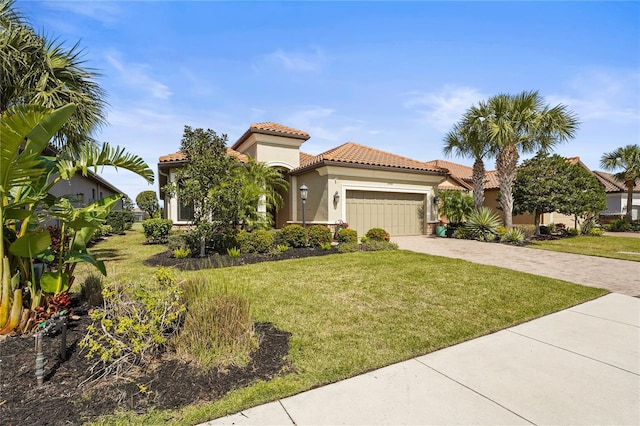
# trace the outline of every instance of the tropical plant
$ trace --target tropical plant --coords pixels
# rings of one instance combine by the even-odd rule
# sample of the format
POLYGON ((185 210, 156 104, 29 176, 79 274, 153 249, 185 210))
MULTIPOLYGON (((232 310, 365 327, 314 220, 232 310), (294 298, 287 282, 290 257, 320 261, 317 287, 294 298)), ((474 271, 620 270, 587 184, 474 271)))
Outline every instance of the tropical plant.
POLYGON ((49 40, 43 35, 36 34, 19 11, 14 6, 15 0, 0 0, 0 113, 12 106, 31 104, 53 109, 72 103, 78 106, 69 118, 54 135, 53 142, 57 148, 67 147, 72 151, 77 151, 88 141, 92 141, 91 136, 94 130, 105 123, 105 94, 96 81, 99 74, 84 65, 83 52, 77 43, 69 49, 55 39, 49 40))
POLYGON ((516 227, 509 229, 500 236, 500 241, 502 242, 516 244, 523 244, 526 239, 524 234, 519 228, 516 227))
POLYGON ((525 91, 517 95, 501 94, 494 96, 485 102, 480 102, 478 107, 470 109, 469 120, 486 130, 486 136, 491 148, 491 155, 496 157, 496 173, 500 190, 500 204, 504 217, 504 225, 508 228, 512 228, 513 200, 512 188, 516 175, 516 167, 521 153, 531 153, 539 151, 548 151, 558 143, 573 138, 579 124, 577 118, 562 104, 552 107, 544 104, 544 99, 535 91, 529 92, 525 91))
POLYGON ((489 156, 491 151, 485 121, 475 120, 474 117, 483 115, 483 111, 478 111, 479 107, 473 106, 470 110, 466 112, 461 120, 455 124, 452 130, 446 135, 444 140, 445 144, 443 151, 446 156, 453 155, 464 158, 470 158, 474 159, 472 170, 473 196, 475 209, 481 208, 484 201, 484 189, 486 170, 485 171, 484 159, 489 156))
POLYGON ((601 161, 601 165, 605 170, 612 171, 621 170, 613 175, 615 179, 624 182, 627 192, 626 213, 625 217, 627 221, 632 221, 633 197, 634 188, 640 180, 640 145, 634 144, 618 148, 611 152, 603 154, 601 161))
POLYGON ((470 238, 482 241, 493 241, 498 234, 498 228, 500 225, 500 219, 489 207, 482 207, 481 209, 475 210, 468 216, 467 221, 464 226, 467 235, 470 238))
MULTIPOLYGON (((120 199, 120 194, 109 197, 82 208, 75 208, 67 197, 57 199, 49 195, 50 189, 62 179, 69 179, 77 173, 85 175, 89 169, 104 165, 120 167, 137 173, 153 182, 153 172, 139 157, 128 154, 119 148, 112 148, 106 143, 102 148, 87 143, 76 154, 62 153, 55 158, 42 155, 50 140, 73 113, 76 105, 68 105, 52 111, 42 107, 27 105, 16 105, 3 112, 0 117, 0 220, 0 258, 7 256, 8 268, 2 267, 9 276, 19 276, 12 284, 12 289, 23 291, 31 310, 43 304, 42 291, 55 294, 66 290, 73 283, 73 272, 78 261, 91 263, 104 273, 104 265, 91 255, 86 247, 94 233, 103 223, 106 216, 120 199), (59 250, 54 257, 47 251, 51 243, 51 236, 47 228, 40 224, 50 218, 60 219, 61 225, 59 250), (54 263, 54 269, 45 273, 38 279, 33 265, 36 257, 54 263)), ((25 329, 22 320, 19 329, 25 329)))
POLYGON ((449 223, 456 226, 464 222, 469 214, 473 212, 474 199, 468 194, 461 191, 451 190, 439 191, 439 196, 440 200, 438 206, 438 213, 441 217, 445 216, 449 223))

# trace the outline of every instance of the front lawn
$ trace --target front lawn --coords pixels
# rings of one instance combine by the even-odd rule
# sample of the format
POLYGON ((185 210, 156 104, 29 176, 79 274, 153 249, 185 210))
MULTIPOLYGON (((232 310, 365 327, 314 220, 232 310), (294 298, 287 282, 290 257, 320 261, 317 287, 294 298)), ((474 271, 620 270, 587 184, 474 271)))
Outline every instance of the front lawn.
MULTIPOLYGON (((240 288, 251 300, 255 321, 274 323, 277 328, 291 333, 289 360, 294 372, 233 391, 218 401, 175 410, 155 411, 144 415, 122 414, 105 419, 104 424, 194 424, 303 391, 423 354, 514 325, 603 295, 607 291, 499 268, 405 251, 389 252, 361 252, 256 264, 238 267, 177 273, 182 278, 205 276, 222 286, 240 288)), ((106 264, 112 279, 134 278, 154 270, 142 265, 143 258, 161 250, 159 246, 141 246, 141 234, 132 232, 124 237, 115 237, 94 247, 94 251, 111 258, 106 264)))
POLYGON ((611 258, 625 260, 640 261, 640 238, 614 236, 606 235, 601 237, 587 236, 583 236, 564 238, 556 240, 536 241, 526 247, 546 250, 611 258))

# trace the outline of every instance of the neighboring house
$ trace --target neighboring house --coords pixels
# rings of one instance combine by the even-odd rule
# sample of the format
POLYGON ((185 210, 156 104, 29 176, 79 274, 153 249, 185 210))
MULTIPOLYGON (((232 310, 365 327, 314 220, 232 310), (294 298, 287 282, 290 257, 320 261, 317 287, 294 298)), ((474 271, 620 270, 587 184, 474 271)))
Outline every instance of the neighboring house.
MULTIPOLYGON (((591 171, 577 156, 566 159, 573 164, 577 164, 594 175, 603 186, 607 195, 607 211, 600 212, 602 216, 622 217, 626 214, 626 206, 627 192, 623 182, 616 181, 611 174, 598 171, 591 171)), ((450 174, 438 187, 439 190, 459 190, 472 193, 473 189, 472 178, 472 167, 443 160, 428 161, 427 164, 447 169, 450 174)), ((483 205, 491 208, 502 218, 502 212, 499 207, 499 185, 496 175, 496 170, 486 172, 484 188, 485 196, 483 205)), ((572 228, 576 226, 574 217, 557 212, 544 213, 541 218, 541 224, 564 223, 567 227, 572 228)), ((513 215, 513 225, 534 224, 534 217, 530 214, 513 215)), ((640 215, 640 186, 636 186, 634 193, 634 206, 633 217, 635 221, 640 215)))
MULTIPOLYGON (((290 186, 287 194, 283 194, 284 206, 274 213, 276 228, 291 223, 302 223, 302 206, 298 188, 304 184, 309 188, 305 209, 306 224, 324 224, 332 226, 341 221, 346 222, 362 236, 371 227, 382 227, 392 235, 411 235, 432 233, 437 217, 433 200, 437 193, 438 184, 446 178, 447 172, 439 167, 354 143, 349 142, 315 156, 300 151, 301 145, 310 138, 309 133, 274 123, 255 123, 228 149, 228 153, 245 162, 247 154, 257 161, 282 170, 290 186)), ((176 181, 176 171, 185 164, 185 156, 180 152, 160 157, 158 166, 160 195, 165 204, 165 216, 178 224, 188 224, 191 217, 190 207, 182 205, 179 199, 169 197, 162 189, 167 183, 176 181)))
MULTIPOLYGON (((115 194, 124 194, 124 193, 99 176, 89 170, 86 177, 80 173, 76 173, 70 180, 62 180, 52 187, 50 193, 56 197, 66 196, 78 206, 86 206, 102 198, 115 194)), ((123 202, 121 199, 113 210, 119 210, 123 209, 123 202)))
MULTIPOLYGON (((615 179, 612 174, 600 171, 594 171, 593 173, 604 187, 607 195, 607 209, 600 214, 604 219, 621 218, 625 216, 627 211, 627 189, 624 182, 615 179)), ((640 220, 640 185, 636 185, 633 190, 632 213, 632 220, 640 220)))

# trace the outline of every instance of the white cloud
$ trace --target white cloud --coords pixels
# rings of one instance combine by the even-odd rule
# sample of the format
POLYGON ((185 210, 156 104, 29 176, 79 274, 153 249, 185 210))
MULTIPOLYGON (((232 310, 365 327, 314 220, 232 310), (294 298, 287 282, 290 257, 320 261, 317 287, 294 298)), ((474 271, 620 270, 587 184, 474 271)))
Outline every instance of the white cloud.
POLYGON ((315 73, 322 70, 325 59, 323 53, 318 49, 313 49, 312 53, 298 52, 288 52, 281 49, 278 49, 271 53, 264 56, 264 58, 267 63, 274 64, 283 68, 287 71, 305 73, 315 73))
POLYGON ((547 96, 546 100, 552 105, 562 103, 577 114, 581 121, 599 120, 610 121, 614 123, 623 123, 638 122, 640 118, 640 71, 593 70, 579 74, 568 83, 564 93, 547 96))
POLYGON ((113 1, 45 1, 43 3, 47 8, 72 13, 93 19, 105 24, 110 24, 115 23, 121 14, 121 10, 119 4, 113 1))
POLYGON ((437 92, 413 92, 406 94, 408 99, 404 102, 404 107, 415 111, 419 114, 420 119, 442 132, 449 130, 455 122, 459 121, 464 112, 474 104, 485 98, 483 94, 474 88, 462 86, 451 86, 447 85, 437 92))
POLYGON ((121 57, 120 52, 112 51, 106 54, 106 58, 109 63, 119 74, 122 82, 126 85, 136 90, 145 92, 154 98, 164 100, 169 98, 172 94, 168 86, 150 76, 150 66, 145 64, 131 63, 126 63, 121 57))

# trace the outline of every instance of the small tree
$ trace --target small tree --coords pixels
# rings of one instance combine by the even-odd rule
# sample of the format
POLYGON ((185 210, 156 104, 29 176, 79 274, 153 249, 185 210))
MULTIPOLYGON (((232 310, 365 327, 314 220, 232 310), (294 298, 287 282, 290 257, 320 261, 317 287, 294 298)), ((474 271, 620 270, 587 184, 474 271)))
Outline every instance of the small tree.
POLYGON ((159 203, 155 191, 147 190, 139 193, 136 198, 136 203, 140 209, 146 212, 149 216, 149 218, 156 218, 160 210, 159 203))
POLYGON ((542 214, 556 211, 565 214, 571 214, 577 217, 582 216, 589 212, 601 211, 606 205, 605 194, 603 189, 593 175, 578 164, 572 164, 565 158, 556 154, 551 156, 542 152, 526 161, 519 167, 514 185, 514 213, 519 214, 527 212, 533 215, 536 228, 536 235, 539 234, 540 219, 542 214))
POLYGON ((467 216, 474 210, 474 198, 468 194, 461 191, 453 190, 445 190, 439 192, 439 205, 438 212, 440 216, 444 216, 451 225, 458 225, 466 221, 467 216))

